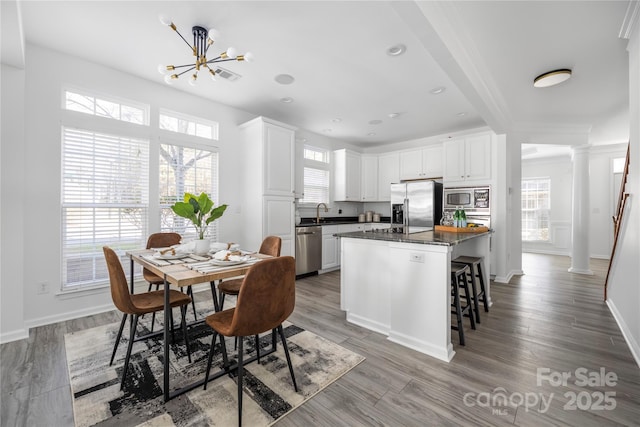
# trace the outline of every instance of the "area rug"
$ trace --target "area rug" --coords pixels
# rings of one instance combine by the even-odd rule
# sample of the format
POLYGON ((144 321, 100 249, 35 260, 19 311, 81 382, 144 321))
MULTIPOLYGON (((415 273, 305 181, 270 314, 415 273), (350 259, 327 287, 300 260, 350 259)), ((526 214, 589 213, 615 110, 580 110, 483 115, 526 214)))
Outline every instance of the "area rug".
MULTIPOLYGON (((73 399, 75 425, 79 427, 90 426, 138 426, 142 427, 169 426, 237 426, 237 385, 235 376, 225 375, 209 382, 206 391, 199 387, 164 404, 163 397, 163 349, 161 337, 135 342, 124 389, 120 391, 120 381, 126 352, 128 323, 119 346, 113 366, 108 366, 119 323, 114 323, 65 335, 66 353, 73 399)), ((364 360, 361 356, 317 335, 286 322, 284 327, 299 391, 294 390, 283 349, 278 338, 277 352, 261 358, 261 363, 253 362, 245 365, 243 405, 243 424, 249 426, 267 426, 293 410, 364 360)), ((175 329, 175 342, 170 347, 171 390, 203 378, 211 339, 211 331, 204 323, 188 329, 193 363, 189 363, 180 328, 175 329)), ((255 343, 252 338, 245 341, 246 358, 255 355, 255 343)), ((217 341, 212 371, 222 366, 221 352, 217 341)), ((271 333, 260 336, 260 346, 266 351, 271 346, 271 333)), ((150 316, 144 316, 138 328, 139 334, 149 330, 150 316)), ((231 337, 226 343, 230 360, 235 360, 234 341, 231 337)), ((161 322, 157 318, 155 328, 161 328, 161 322)), ((207 312, 198 307, 201 316, 207 312)))

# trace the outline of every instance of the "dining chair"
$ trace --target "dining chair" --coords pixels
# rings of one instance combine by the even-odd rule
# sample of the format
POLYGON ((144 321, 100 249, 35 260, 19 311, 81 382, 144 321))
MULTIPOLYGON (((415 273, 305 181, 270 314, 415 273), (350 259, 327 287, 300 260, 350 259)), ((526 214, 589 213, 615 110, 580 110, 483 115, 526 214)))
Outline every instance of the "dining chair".
MULTIPOLYGON (((139 316, 164 310, 164 291, 154 291, 136 294, 131 294, 128 287, 126 277, 119 258, 112 248, 104 245, 103 250, 109 274, 111 295, 116 308, 121 311, 123 315, 110 361, 110 366, 112 365, 128 315, 133 316, 130 327, 129 341, 122 376, 120 389, 123 388, 128 369, 139 316)), ((176 290, 169 290, 170 308, 180 307, 181 311, 183 335, 187 351, 189 363, 191 363, 191 356, 186 326, 186 308, 192 300, 189 296, 176 290)))
POLYGON ((226 350, 225 337, 238 337, 237 360, 238 408, 238 426, 242 421, 243 357, 243 337, 254 336, 264 332, 277 330, 282 342, 289 370, 295 391, 298 393, 298 389, 282 324, 290 315, 293 311, 295 306, 295 259, 289 256, 266 259, 255 264, 250 268, 242 281, 239 291, 236 306, 226 310, 216 312, 206 317, 205 321, 207 325, 213 329, 213 336, 209 352, 204 384, 205 391, 210 372, 216 339, 219 334, 221 347, 225 370, 230 368, 226 350))
MULTIPOLYGON (((179 244, 181 242, 182 238, 180 234, 173 232, 158 232, 150 235, 147 240, 146 249, 159 248, 164 248, 179 244)), ((148 292, 152 291, 152 286, 155 285, 157 290, 159 290, 160 286, 164 284, 164 279, 145 268, 143 268, 143 278, 149 283, 148 292)), ((192 299, 192 307, 195 321, 197 319, 195 304, 193 297, 192 286, 187 286, 187 293, 192 299)), ((155 312, 152 316, 151 331, 153 331, 155 322, 155 312)))
MULTIPOLYGON (((222 281, 218 284, 219 304, 220 310, 223 310, 223 307, 225 295, 233 295, 237 296, 243 280, 242 278, 237 278, 229 280, 222 281)), ((275 257, 279 257, 281 250, 281 238, 276 236, 267 236, 263 241, 259 249, 258 253, 275 257)))

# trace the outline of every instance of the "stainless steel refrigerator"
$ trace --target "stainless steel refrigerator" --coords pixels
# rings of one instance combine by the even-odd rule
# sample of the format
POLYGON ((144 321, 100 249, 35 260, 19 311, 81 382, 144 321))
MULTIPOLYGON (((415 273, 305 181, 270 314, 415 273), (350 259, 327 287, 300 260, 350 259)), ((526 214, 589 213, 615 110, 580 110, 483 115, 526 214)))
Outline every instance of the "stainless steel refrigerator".
POLYGON ((434 225, 439 224, 442 214, 442 183, 429 180, 425 180, 391 184, 391 226, 393 231, 397 232, 410 233, 433 230, 434 225))

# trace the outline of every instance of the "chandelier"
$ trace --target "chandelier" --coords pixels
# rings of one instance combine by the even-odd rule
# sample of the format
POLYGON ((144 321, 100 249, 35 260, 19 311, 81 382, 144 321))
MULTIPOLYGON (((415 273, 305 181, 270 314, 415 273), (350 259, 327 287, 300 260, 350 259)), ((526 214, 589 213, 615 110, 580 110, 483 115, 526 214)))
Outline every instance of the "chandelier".
POLYGON ((231 46, 217 56, 211 59, 207 58, 208 50, 219 37, 219 33, 216 29, 212 28, 208 30, 200 26, 192 26, 193 42, 193 46, 184 38, 170 18, 161 16, 160 21, 163 25, 167 25, 178 34, 183 41, 189 46, 196 62, 182 65, 158 65, 158 71, 165 75, 164 79, 166 83, 171 84, 181 76, 186 73, 193 72, 189 80, 189 84, 193 86, 196 84, 199 72, 204 70, 208 71, 212 79, 216 81, 216 71, 209 65, 223 62, 234 61, 242 61, 253 62, 253 55, 249 52, 243 55, 238 55, 236 49, 231 46))

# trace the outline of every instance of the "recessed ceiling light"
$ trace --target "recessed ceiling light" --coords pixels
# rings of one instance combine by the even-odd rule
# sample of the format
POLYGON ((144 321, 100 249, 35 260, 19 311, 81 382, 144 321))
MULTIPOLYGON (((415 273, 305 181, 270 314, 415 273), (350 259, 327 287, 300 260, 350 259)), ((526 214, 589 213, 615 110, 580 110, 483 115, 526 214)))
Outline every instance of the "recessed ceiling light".
POLYGON ((291 103, 293 102, 293 98, 289 97, 284 97, 279 100, 283 103, 291 103))
POLYGON ((280 74, 275 76, 274 80, 278 83, 285 85, 289 85, 295 81, 294 77, 288 74, 280 74))
POLYGON ((397 44, 387 49, 387 55, 392 56, 398 56, 403 54, 406 50, 406 46, 402 44, 397 44))
POLYGON ((393 112, 395 113, 390 113, 389 112, 388 117, 394 119, 392 118, 396 118, 400 116, 400 113, 397 113, 393 112))
POLYGON ((370 133, 369 133, 366 135, 371 137, 376 135, 376 133, 372 132, 370 133))
POLYGON ((333 121, 331 122, 338 123, 339 123, 343 120, 340 118, 335 118, 331 120, 333 121))
POLYGON ((461 117, 465 116, 468 114, 465 112, 460 112, 456 114, 456 116, 461 117))
POLYGON ((551 71, 541 74, 534 79, 534 87, 547 87, 559 84, 567 80, 571 77, 572 70, 568 69, 559 69, 551 71))
POLYGON ((382 120, 376 119, 374 120, 370 120, 368 123, 371 125, 377 125, 382 123, 382 120))
POLYGON ((430 92, 430 93, 435 94, 439 94, 443 93, 446 89, 445 87, 441 86, 439 87, 433 88, 430 92))

